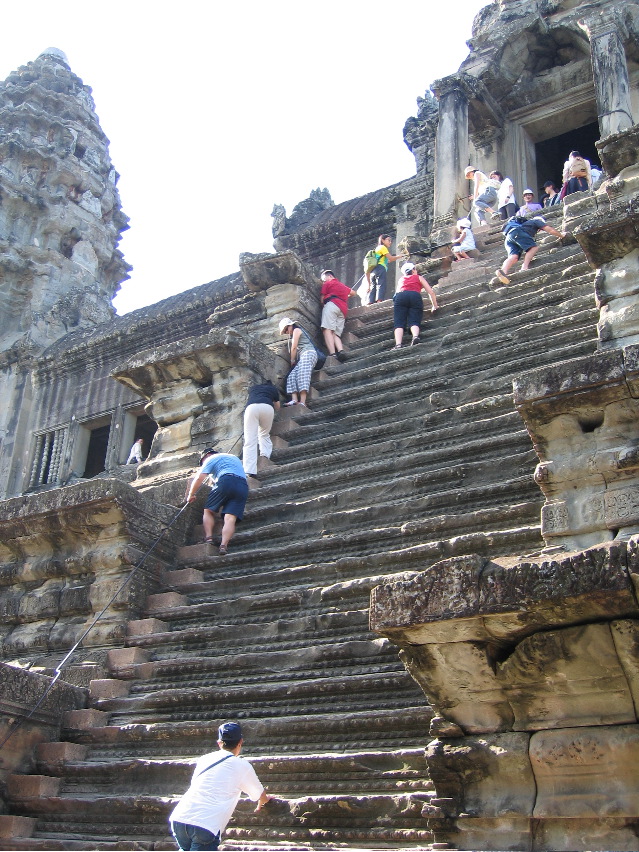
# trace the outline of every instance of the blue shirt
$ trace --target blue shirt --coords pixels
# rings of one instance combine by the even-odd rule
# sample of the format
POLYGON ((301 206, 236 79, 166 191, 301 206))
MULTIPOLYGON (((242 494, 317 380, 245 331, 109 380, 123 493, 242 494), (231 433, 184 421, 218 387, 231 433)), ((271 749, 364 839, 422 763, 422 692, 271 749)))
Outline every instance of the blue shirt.
POLYGON ((237 457, 231 454, 222 453, 218 453, 207 458, 200 469, 200 473, 212 476, 216 482, 221 476, 229 474, 246 478, 242 463, 237 457))

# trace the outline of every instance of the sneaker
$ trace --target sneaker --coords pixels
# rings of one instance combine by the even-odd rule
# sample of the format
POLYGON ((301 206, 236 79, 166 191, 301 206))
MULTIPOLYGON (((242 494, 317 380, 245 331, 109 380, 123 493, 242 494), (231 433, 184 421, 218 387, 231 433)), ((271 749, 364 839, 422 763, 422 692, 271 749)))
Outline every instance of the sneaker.
POLYGON ((502 269, 496 269, 495 274, 498 279, 502 284, 506 285, 510 283, 510 279, 500 270, 502 269))
POLYGON ((421 342, 419 336, 417 336, 412 338, 411 343, 410 345, 413 346, 418 344, 421 342))
POLYGON ((346 361, 347 357, 346 353, 343 350, 336 352, 336 356, 339 362, 342 363, 346 361))

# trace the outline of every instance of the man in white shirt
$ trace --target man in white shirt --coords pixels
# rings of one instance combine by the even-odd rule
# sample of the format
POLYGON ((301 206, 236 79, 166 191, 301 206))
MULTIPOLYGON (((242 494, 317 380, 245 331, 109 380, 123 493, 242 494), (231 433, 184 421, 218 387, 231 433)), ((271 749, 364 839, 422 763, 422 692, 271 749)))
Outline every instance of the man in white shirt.
POLYGON ((258 811, 273 797, 266 793, 251 764, 239 756, 243 745, 241 726, 236 722, 226 722, 219 727, 218 734, 219 751, 206 754, 198 759, 189 788, 169 817, 173 834, 181 850, 217 850, 221 841, 221 835, 232 815, 242 792, 258 803, 254 811, 258 811))

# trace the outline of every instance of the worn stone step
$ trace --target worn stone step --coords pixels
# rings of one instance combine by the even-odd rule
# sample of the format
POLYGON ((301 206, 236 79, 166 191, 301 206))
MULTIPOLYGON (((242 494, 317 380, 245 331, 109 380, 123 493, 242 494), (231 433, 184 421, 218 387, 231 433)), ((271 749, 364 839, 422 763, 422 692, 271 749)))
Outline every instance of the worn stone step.
POLYGON ((215 656, 231 649, 237 652, 244 650, 258 650, 276 643, 280 650, 297 648, 300 641, 307 637, 317 645, 356 638, 368 634, 368 609, 350 610, 344 612, 333 612, 322 615, 313 615, 248 624, 218 624, 210 626, 182 629, 178 621, 175 625, 176 630, 127 638, 127 645, 144 648, 153 660, 173 659, 177 653, 186 653, 204 656, 215 656))
POLYGON ((454 345, 452 340, 448 342, 445 360, 440 351, 434 352, 428 341, 417 347, 407 346, 398 351, 381 351, 377 360, 361 368, 358 378, 349 384, 348 407, 344 403, 344 395, 337 392, 329 393, 325 391, 323 397, 309 407, 302 420, 296 420, 296 427, 287 430, 286 439, 290 444, 295 428, 311 429, 323 421, 335 422, 355 408, 359 416, 384 414, 383 404, 392 400, 392 396, 379 397, 370 391, 371 383, 386 383, 387 377, 391 382, 391 388, 384 388, 388 395, 394 383, 397 387, 397 401, 401 400, 403 404, 426 397, 434 392, 475 383, 492 369, 501 379, 500 392, 507 391, 512 380, 521 371, 538 366, 540 361, 550 363, 572 357, 570 353, 576 342, 586 342, 591 353, 596 346, 596 336, 593 325, 593 313, 589 310, 580 313, 574 324, 568 324, 552 319, 531 324, 530 340, 513 331, 506 338, 487 339, 479 335, 479 345, 454 345), (403 372, 397 373, 400 366, 403 372))
MULTIPOLYGON (((432 432, 421 429, 416 432, 409 431, 408 437, 396 433, 394 440, 390 437, 386 440, 373 443, 378 464, 375 469, 378 481, 383 482, 407 469, 422 472, 431 469, 439 469, 447 463, 460 462, 465 459, 488 458, 502 450, 504 455, 510 455, 515 450, 525 449, 531 442, 518 414, 513 411, 510 416, 504 416, 499 424, 495 420, 478 424, 471 423, 432 432)), ((313 476, 317 471, 322 443, 318 441, 300 445, 298 454, 288 453, 286 457, 279 457, 279 466, 264 484, 269 487, 288 482, 296 476, 313 476)), ((339 447, 330 454, 330 467, 335 470, 334 480, 336 489, 344 478, 349 483, 358 469, 365 468, 368 481, 372 476, 372 471, 358 448, 343 450, 339 447)), ((261 495, 251 504, 251 518, 256 519, 261 495)), ((279 518, 286 518, 286 510, 283 506, 278 513, 279 518)))
POLYGON ((210 704, 221 717, 233 718, 240 712, 256 718, 271 716, 276 712, 292 715, 316 714, 323 708, 332 712, 367 709, 374 695, 375 707, 390 709, 423 704, 423 694, 405 671, 351 675, 338 679, 310 677, 291 681, 220 687, 214 685, 180 690, 160 689, 152 693, 114 698, 100 699, 95 702, 96 708, 113 714, 110 723, 127 724, 133 721, 150 721, 195 719, 200 720, 210 717, 210 704))
MULTIPOLYGON (((363 795, 431 789, 423 748, 414 748, 395 751, 372 751, 337 754, 251 756, 250 749, 246 754, 266 788, 277 795, 293 796, 304 794, 349 793, 356 787, 363 795)), ((177 791, 186 789, 190 782, 195 762, 194 758, 159 760, 134 758, 104 762, 81 762, 68 764, 61 779, 60 795, 75 797, 85 797, 100 794, 128 795, 142 789, 151 795, 175 796, 177 791)))
MULTIPOLYGON (((254 718, 245 714, 240 719, 250 755, 274 755, 325 753, 329 749, 340 754, 354 749, 379 751, 405 748, 407 742, 419 747, 427 740, 432 711, 424 700, 421 705, 398 710, 380 708, 371 713, 370 708, 363 711, 330 712, 317 715, 307 714, 254 718)), ((225 716, 212 712, 202 721, 185 720, 173 723, 130 724, 124 727, 112 725, 97 729, 65 729, 65 738, 88 747, 88 760, 101 762, 109 760, 147 757, 166 760, 176 758, 197 757, 215 747, 218 726, 225 720, 225 716)))
MULTIPOLYGON (((331 841, 369 840, 381 843, 401 840, 426 841, 433 837, 425 828, 421 809, 434 795, 426 790, 405 793, 383 794, 360 797, 349 795, 315 795, 294 799, 276 798, 257 814, 251 801, 241 800, 225 833, 228 838, 248 836, 259 839, 300 840, 312 841, 319 834, 330 833, 331 841)), ((35 837, 54 839, 57 833, 72 840, 80 839, 89 844, 112 838, 118 840, 125 823, 128 839, 140 838, 143 842, 154 837, 169 838, 168 816, 179 797, 135 796, 103 796, 90 799, 63 797, 48 800, 48 808, 40 801, 31 801, 28 806, 39 816, 35 837)))
POLYGON ((267 651, 224 654, 213 656, 186 656, 154 662, 150 673, 132 683, 129 693, 131 697, 161 690, 191 688, 197 686, 235 686, 257 682, 263 685, 298 679, 313 679, 352 676, 368 672, 374 665, 376 672, 385 673, 402 671, 403 667, 397 656, 396 648, 387 641, 370 637, 318 646, 300 644, 293 655, 287 650, 272 649, 267 651))

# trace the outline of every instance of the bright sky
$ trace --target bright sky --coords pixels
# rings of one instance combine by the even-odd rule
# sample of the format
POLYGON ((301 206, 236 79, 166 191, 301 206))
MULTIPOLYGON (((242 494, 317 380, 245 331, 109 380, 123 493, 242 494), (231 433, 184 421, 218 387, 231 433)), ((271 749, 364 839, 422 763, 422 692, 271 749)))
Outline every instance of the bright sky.
POLYGON ((429 3, 419 0, 324 0, 314 3, 286 0, 231 2, 192 0, 165 4, 149 0, 110 3, 35 0, 3 6, 0 79, 52 46, 64 51, 74 72, 91 88, 102 128, 110 140, 111 159, 120 177, 119 188, 124 211, 131 219, 119 246, 133 270, 113 302, 121 314, 236 271, 240 252, 272 252, 271 215, 274 203, 283 203, 288 213, 315 188, 328 188, 336 204, 414 175, 414 159, 401 138, 405 120, 416 113, 416 101, 435 79, 454 72, 467 54, 473 17, 486 2, 482 0, 429 3))

